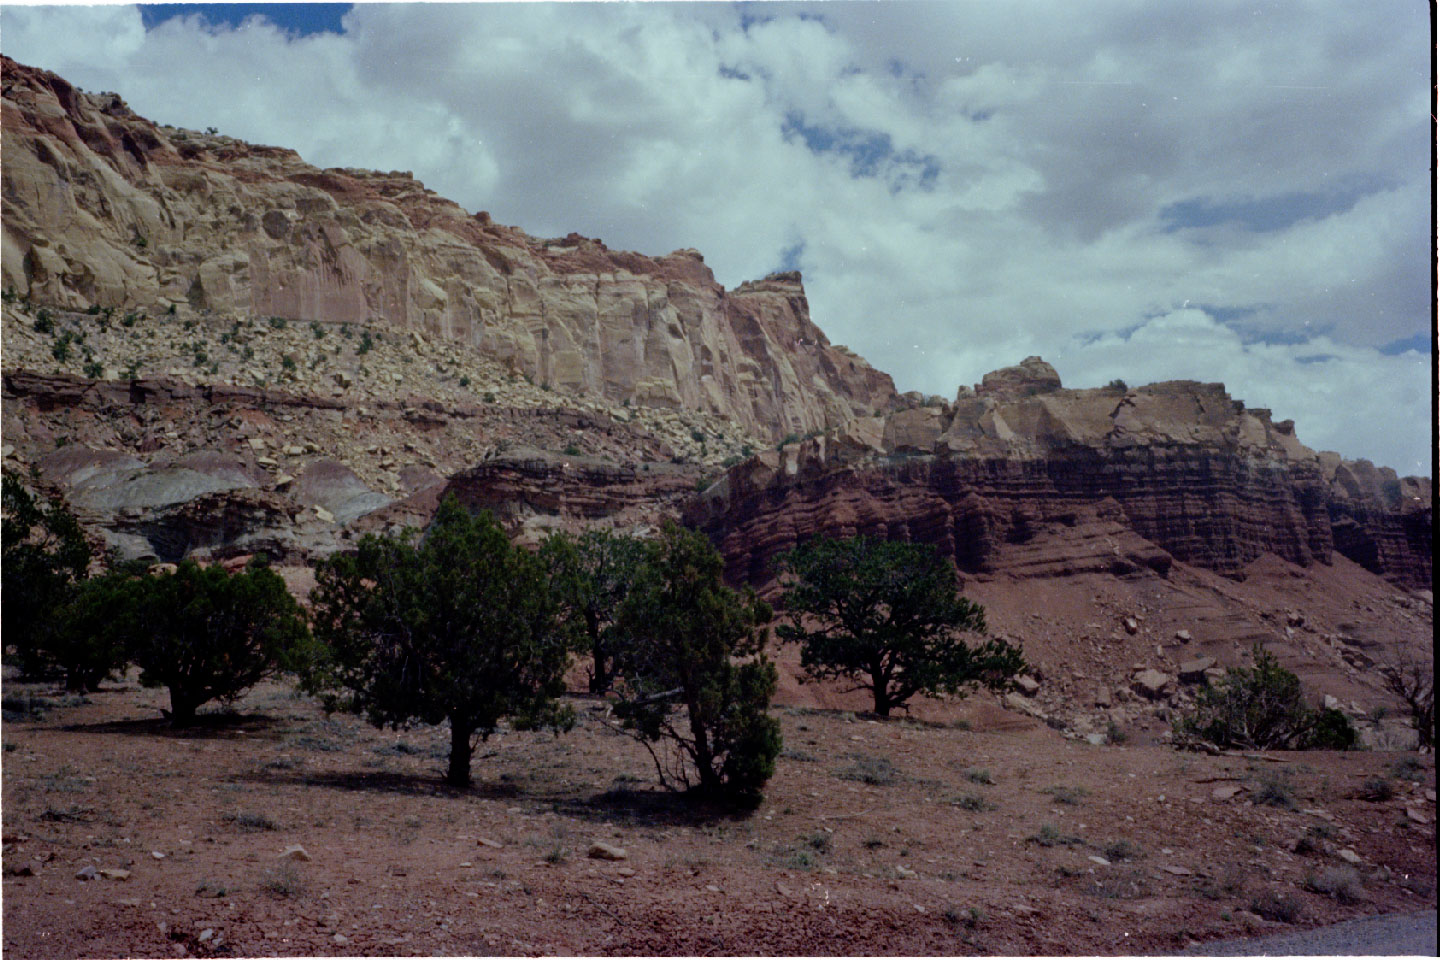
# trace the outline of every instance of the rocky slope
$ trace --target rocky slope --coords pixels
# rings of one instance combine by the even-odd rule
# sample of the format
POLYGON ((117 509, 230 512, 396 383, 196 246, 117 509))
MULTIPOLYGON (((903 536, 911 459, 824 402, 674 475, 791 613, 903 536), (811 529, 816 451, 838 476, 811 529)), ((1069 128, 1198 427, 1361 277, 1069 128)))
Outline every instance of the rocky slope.
POLYGON ((657 258, 610 250, 601 241, 576 236, 541 241, 429 192, 408 173, 314 168, 290 150, 253 145, 224 136, 159 126, 132 113, 117 94, 84 94, 56 75, 2 59, 3 68, 3 274, 5 287, 36 302, 83 310, 92 306, 163 312, 176 305, 202 314, 267 317, 421 332, 432 339, 467 344, 532 380, 588 398, 711 413, 772 441, 786 434, 836 426, 887 405, 895 396, 891 380, 842 347, 832 346, 811 320, 798 274, 779 274, 726 292, 693 249, 657 258))

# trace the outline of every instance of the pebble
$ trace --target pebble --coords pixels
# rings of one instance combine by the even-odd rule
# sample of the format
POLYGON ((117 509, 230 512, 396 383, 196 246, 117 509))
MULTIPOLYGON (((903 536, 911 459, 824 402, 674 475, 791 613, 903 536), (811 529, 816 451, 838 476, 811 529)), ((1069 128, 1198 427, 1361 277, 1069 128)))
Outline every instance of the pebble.
POLYGON ((503 844, 488 838, 480 837, 476 839, 477 845, 498 849, 504 846, 503 844))
POLYGON ((290 844, 278 855, 277 859, 285 859, 304 862, 308 862, 313 859, 304 848, 301 844, 290 844))
POLYGON ((159 851, 152 851, 151 854, 152 858, 156 860, 162 860, 166 858, 166 853, 159 851))
POLYGON ((83 881, 94 880, 100 875, 94 866, 87 864, 79 869, 75 875, 76 879, 83 881))
POLYGON ((1110 861, 1103 857, 1096 855, 1090 855, 1087 860, 1102 866, 1107 866, 1111 865, 1110 861))

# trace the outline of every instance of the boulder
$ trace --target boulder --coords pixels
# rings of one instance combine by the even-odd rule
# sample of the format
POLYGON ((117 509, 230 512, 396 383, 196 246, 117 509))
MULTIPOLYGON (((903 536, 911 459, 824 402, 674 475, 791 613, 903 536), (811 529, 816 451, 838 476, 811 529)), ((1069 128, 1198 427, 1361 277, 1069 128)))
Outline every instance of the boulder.
POLYGON ((1178 669, 1178 674, 1181 680, 1188 683, 1197 683, 1204 682, 1206 671, 1216 666, 1216 659, 1209 655, 1180 662, 1178 669))
POLYGON ((620 861, 628 858, 628 853, 624 848, 602 841, 594 841, 588 849, 587 856, 593 859, 612 861, 620 861))
POLYGON ((1148 699, 1155 700, 1162 699, 1173 688, 1174 678, 1167 674, 1152 668, 1147 668, 1136 673, 1132 679, 1132 688, 1138 693, 1148 699))

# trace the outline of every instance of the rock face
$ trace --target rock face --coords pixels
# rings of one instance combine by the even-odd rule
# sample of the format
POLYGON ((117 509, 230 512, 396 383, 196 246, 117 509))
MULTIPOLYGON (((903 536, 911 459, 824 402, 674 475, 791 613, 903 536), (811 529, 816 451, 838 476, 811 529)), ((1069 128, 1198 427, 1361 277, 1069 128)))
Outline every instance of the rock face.
POLYGON ((1118 575, 1147 569, 1163 576, 1173 559, 1233 576, 1264 552, 1301 565, 1328 561, 1337 552, 1409 588, 1428 586, 1431 575, 1432 514, 1430 481, 1311 451, 1296 440, 1292 422, 1273 423, 1268 409, 1247 410, 1218 384, 1179 381, 1131 389, 1065 390, 1050 365, 1031 357, 1019 366, 991 374, 973 391, 962 390, 957 402, 905 409, 886 417, 880 450, 842 434, 768 451, 733 469, 692 504, 686 514, 723 546, 732 578, 761 582, 771 578, 774 555, 813 535, 870 535, 932 542, 966 571, 979 574, 1053 575, 1107 569, 1118 575))
POLYGON ((693 249, 655 258, 608 249, 601 241, 577 236, 543 241, 464 210, 427 190, 407 173, 313 168, 289 150, 248 144, 228 137, 160 127, 134 114, 116 94, 86 95, 55 75, 3 59, 3 283, 20 295, 64 307, 160 308, 182 303, 200 311, 403 328, 477 346, 539 383, 606 400, 702 411, 726 417, 760 438, 838 427, 893 402, 892 380, 843 347, 832 346, 812 322, 799 274, 783 272, 726 292, 693 249))

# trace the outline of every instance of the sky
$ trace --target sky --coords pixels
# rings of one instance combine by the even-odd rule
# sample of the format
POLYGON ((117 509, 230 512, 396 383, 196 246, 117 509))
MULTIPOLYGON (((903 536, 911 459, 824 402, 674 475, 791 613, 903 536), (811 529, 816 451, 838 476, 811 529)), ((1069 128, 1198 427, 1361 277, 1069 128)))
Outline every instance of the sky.
POLYGON ((1433 255, 1430 25, 1427 5, 1410 1, 1151 0, 836 0, 818 3, 291 4, 46 6, 6 3, 0 10, 0 51, 92 90, 114 90, 149 119, 293 148, 315 165, 409 170, 440 194, 543 238, 576 232, 651 255, 694 246, 728 288, 780 269, 801 269, 815 322, 909 389, 951 397, 989 371, 1040 354, 1074 387, 1180 379, 1225 382, 1233 397, 1296 421, 1301 442, 1410 473, 1431 474, 1433 255))

